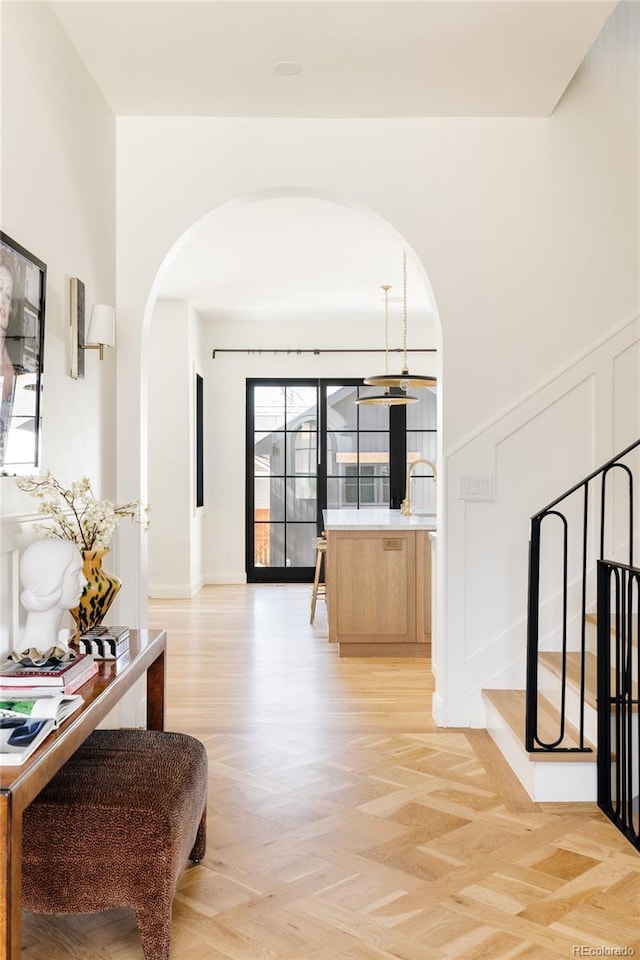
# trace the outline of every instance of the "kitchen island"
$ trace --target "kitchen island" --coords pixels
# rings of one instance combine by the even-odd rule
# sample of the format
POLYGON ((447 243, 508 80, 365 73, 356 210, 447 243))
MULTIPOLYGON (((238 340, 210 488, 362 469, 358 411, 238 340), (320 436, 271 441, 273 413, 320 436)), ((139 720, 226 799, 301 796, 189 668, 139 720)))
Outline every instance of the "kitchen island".
POLYGON ((435 516, 402 515, 399 510, 365 509, 329 509, 324 512, 324 524, 327 536, 326 573, 326 593, 328 613, 329 640, 340 644, 340 657, 417 657, 430 655, 431 629, 431 532, 436 530, 435 516))

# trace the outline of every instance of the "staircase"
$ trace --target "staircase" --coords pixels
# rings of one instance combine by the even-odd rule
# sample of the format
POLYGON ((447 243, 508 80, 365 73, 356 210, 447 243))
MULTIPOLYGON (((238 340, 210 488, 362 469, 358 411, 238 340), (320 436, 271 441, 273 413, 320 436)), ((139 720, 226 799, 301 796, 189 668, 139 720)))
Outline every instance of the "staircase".
MULTIPOLYGON (((640 506, 633 476, 640 477, 640 439, 536 514, 531 520, 527 668, 527 690, 483 689, 488 730, 530 795, 536 801, 597 801, 612 819, 620 804, 614 797, 623 789, 629 792, 625 809, 635 804, 640 778, 638 707, 639 672, 637 650, 637 598, 628 587, 624 598, 615 586, 621 576, 630 576, 633 583, 639 583, 640 571, 633 567, 634 546, 640 538, 640 506), (544 608, 559 604, 562 610, 560 622, 547 627, 547 634, 541 637, 540 622, 549 623, 544 608), (600 689, 604 715, 598 718, 598 649, 601 653, 600 689), (607 738, 607 749, 598 763, 597 744, 607 738), (623 778, 616 743, 625 751, 623 778), (598 626, 595 609, 607 611, 598 626), (604 677, 601 665, 610 660, 611 668, 604 677), (605 805, 606 792, 615 796, 605 805), (624 725, 614 718, 625 715, 624 725)), ((633 842, 636 838, 620 826, 633 842)))
MULTIPOLYGON (((593 654, 587 654, 588 662, 585 690, 585 751, 579 750, 580 736, 578 728, 570 719, 565 720, 562 745, 567 751, 527 751, 525 744, 526 690, 483 689, 483 695, 487 711, 487 729, 533 800, 542 802, 597 801, 597 752, 596 659, 593 654)), ((540 692, 538 698, 538 722, 541 735, 547 742, 557 738, 561 722, 561 713, 555 703, 557 689, 562 680, 561 653, 547 652, 540 655, 540 692)), ((567 657, 567 713, 569 718, 575 716, 580 699, 580 669, 579 654, 569 653, 567 657)))

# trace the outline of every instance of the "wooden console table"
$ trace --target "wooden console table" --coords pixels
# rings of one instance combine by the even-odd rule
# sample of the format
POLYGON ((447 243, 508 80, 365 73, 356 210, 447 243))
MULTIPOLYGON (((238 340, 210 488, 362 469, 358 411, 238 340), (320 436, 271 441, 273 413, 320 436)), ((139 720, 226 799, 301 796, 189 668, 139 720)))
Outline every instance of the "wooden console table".
POLYGON ((61 725, 24 764, 18 767, 5 767, 0 770, 0 840, 2 861, 0 865, 0 960, 19 960, 21 951, 21 892, 22 812, 139 678, 146 674, 147 692, 147 729, 164 730, 165 659, 166 631, 131 631, 129 652, 116 661, 100 661, 100 671, 76 692, 84 697, 84 706, 61 725))

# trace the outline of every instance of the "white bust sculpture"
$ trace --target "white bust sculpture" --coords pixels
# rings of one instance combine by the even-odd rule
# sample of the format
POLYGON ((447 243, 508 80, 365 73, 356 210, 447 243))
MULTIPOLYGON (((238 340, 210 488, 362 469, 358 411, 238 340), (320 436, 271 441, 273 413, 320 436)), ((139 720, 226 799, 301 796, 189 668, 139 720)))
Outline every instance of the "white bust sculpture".
POLYGON ((20 560, 20 578, 23 589, 20 596, 21 603, 28 612, 26 623, 21 640, 21 646, 34 647, 44 650, 59 644, 58 635, 63 612, 76 607, 87 581, 83 573, 83 560, 78 548, 67 540, 45 539, 32 542, 24 551, 20 560))

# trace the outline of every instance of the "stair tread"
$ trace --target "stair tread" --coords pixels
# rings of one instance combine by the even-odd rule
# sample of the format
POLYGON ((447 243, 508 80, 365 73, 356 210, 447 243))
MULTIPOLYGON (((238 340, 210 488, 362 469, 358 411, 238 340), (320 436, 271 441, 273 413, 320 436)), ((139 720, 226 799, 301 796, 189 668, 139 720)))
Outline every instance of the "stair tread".
MULTIPOLYGON (((596 710, 597 707, 597 657, 591 653, 585 653, 585 701, 596 710)), ((567 673, 567 682, 579 693, 580 687, 581 656, 579 652, 569 652, 566 657, 567 673)), ((539 661, 550 669, 556 676, 561 676, 562 666, 562 653, 546 651, 539 654, 539 661)))
MULTIPOLYGON (((638 630, 638 614, 633 614, 631 619, 635 626, 635 628, 632 632, 632 641, 634 646, 637 646, 638 630)), ((585 616, 586 621, 597 626, 597 614, 594 612, 587 612, 585 616)), ((612 615, 610 629, 611 634, 615 635, 616 625, 615 615, 612 615)))
MULTIPOLYGON (((597 658, 594 654, 587 652, 585 656, 585 703, 597 710, 597 658)), ((578 694, 580 689, 580 668, 581 658, 579 652, 568 652, 567 657, 567 682, 578 694)), ((547 667, 557 676, 561 676, 562 664, 562 654, 558 652, 547 651, 539 653, 539 662, 547 667)), ((638 695, 638 687, 636 682, 632 683, 633 695, 636 699, 638 695)), ((611 669, 612 689, 615 689, 615 671, 611 669)))
MULTIPOLYGON (((482 693, 500 714, 524 747, 525 736, 526 694, 524 690, 483 689, 482 693)), ((539 733, 542 739, 551 741, 556 738, 559 727, 559 711, 543 696, 538 697, 538 711, 539 733)), ((529 754, 529 759, 534 762, 595 762, 597 755, 595 747, 585 739, 585 746, 591 749, 591 753, 551 751, 542 751, 529 754)), ((578 747, 579 735, 573 724, 565 723, 565 736, 562 746, 574 750, 578 747)))

